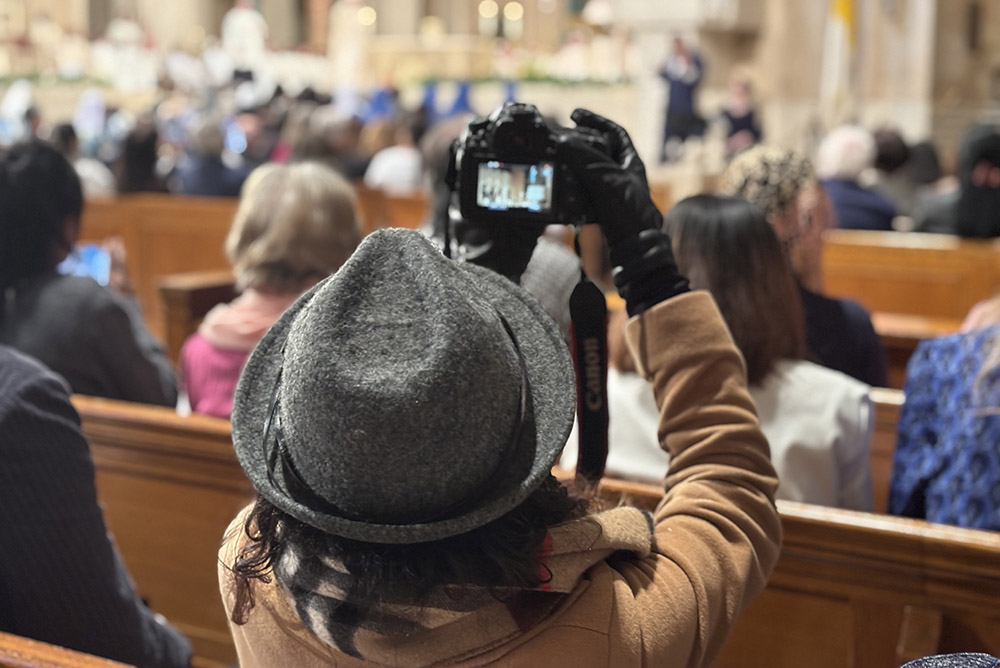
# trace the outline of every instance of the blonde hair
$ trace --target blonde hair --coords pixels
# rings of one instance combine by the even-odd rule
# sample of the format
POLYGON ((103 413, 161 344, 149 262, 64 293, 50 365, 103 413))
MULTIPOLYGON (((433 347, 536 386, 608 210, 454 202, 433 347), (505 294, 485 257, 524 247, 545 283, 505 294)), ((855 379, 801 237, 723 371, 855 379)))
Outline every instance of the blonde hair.
POLYGON ((289 165, 266 164, 254 170, 243 185, 239 206, 225 243, 225 250, 236 274, 237 289, 262 288, 282 292, 299 292, 315 281, 333 273, 346 261, 361 240, 354 190, 348 182, 330 168, 319 163, 303 162, 289 165))

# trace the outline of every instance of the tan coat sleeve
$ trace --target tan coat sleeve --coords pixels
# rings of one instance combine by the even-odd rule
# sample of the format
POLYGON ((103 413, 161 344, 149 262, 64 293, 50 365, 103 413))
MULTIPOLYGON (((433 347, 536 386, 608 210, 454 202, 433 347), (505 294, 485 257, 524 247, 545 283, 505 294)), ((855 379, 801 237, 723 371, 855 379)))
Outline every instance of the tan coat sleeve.
POLYGON ((642 374, 651 380, 660 414, 658 434, 662 447, 672 455, 665 485, 666 494, 654 514, 654 554, 633 566, 625 565, 619 569, 634 592, 637 609, 634 614, 642 627, 642 652, 651 665, 677 665, 678 650, 687 647, 688 666, 708 665, 717 653, 737 616, 764 586, 779 555, 781 524, 773 501, 777 480, 746 384, 744 364, 711 297, 706 292, 691 292, 671 299, 632 319, 626 329, 627 340, 642 374))

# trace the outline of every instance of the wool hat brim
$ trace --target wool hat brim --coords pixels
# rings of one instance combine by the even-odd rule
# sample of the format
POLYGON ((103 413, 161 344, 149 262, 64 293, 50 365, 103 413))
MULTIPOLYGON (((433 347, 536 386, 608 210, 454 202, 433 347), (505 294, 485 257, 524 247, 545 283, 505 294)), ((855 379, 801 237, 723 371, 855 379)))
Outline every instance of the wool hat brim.
MULTIPOLYGON (((500 485, 481 497, 478 503, 456 516, 419 524, 385 524, 341 517, 312 508, 294 499, 277 487, 267 469, 267 450, 264 445, 264 428, 270 412, 272 396, 284 360, 282 348, 296 317, 313 299, 327 281, 337 281, 336 273, 301 296, 268 331, 250 355, 235 393, 232 430, 236 454, 249 479, 260 494, 274 505, 298 520, 331 534, 359 541, 396 544, 433 541, 470 531, 504 515, 525 500, 550 473, 566 442, 572 426, 575 409, 574 373, 569 351, 556 323, 532 296, 508 279, 482 267, 441 257, 439 271, 457 272, 463 282, 467 282, 469 293, 489 304, 505 318, 513 331, 524 358, 532 402, 534 428, 533 451, 516 476, 499 476, 500 485)), ((411 232, 413 243, 428 243, 419 233, 411 232)), ((457 407, 442 406, 443 410, 461 410, 457 407)), ((313 418, 322 421, 322 414, 313 418)))

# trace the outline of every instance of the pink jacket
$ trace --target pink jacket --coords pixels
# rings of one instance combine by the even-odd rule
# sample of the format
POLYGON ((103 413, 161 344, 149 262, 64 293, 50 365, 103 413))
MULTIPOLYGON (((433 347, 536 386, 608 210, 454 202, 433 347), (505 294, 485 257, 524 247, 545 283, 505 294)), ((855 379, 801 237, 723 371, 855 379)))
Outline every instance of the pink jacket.
POLYGON ((229 419, 232 411, 233 397, 240 374, 248 356, 267 330, 296 299, 298 294, 272 294, 248 289, 231 303, 218 305, 207 314, 198 331, 186 340, 180 354, 181 383, 185 390, 193 412, 229 419))

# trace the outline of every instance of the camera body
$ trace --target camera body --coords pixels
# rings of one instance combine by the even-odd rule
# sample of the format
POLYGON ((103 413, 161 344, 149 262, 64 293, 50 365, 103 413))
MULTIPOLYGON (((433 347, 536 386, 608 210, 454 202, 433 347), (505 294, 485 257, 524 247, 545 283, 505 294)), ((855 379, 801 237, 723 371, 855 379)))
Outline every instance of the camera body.
POLYGON ((534 105, 508 102, 485 118, 473 120, 458 141, 455 156, 455 182, 462 218, 473 222, 498 223, 581 224, 587 222, 586 198, 570 169, 556 159, 558 143, 571 136, 582 139, 601 152, 607 153, 608 143, 604 135, 588 128, 562 129, 555 130, 548 127, 534 105))

